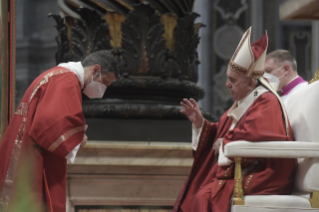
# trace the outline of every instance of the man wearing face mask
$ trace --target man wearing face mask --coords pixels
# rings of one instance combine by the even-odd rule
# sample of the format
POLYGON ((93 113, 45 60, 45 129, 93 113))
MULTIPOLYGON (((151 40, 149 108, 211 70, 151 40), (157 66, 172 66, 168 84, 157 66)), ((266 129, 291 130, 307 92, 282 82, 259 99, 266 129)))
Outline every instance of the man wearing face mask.
MULTIPOLYGON (((230 212, 230 202, 234 189, 234 163, 232 159, 224 156, 223 147, 228 143, 244 140, 255 142, 262 141, 290 141, 294 139, 283 104, 276 92, 263 77, 263 73, 268 41, 266 31, 261 38, 254 43, 250 44, 251 27, 243 36, 233 56, 228 65, 226 85, 235 101, 232 107, 222 115, 218 122, 214 123, 204 119, 194 99, 186 99, 180 104, 184 107, 181 113, 185 114, 193 124, 192 144, 194 160, 191 172, 179 194, 172 212, 230 212)), ((242 165, 245 170, 243 176, 244 194, 249 195, 276 194, 290 194, 293 186, 294 174, 296 159, 277 159, 243 158, 242 165)))
POLYGON ((111 84, 117 77, 118 70, 115 57, 108 51, 103 50, 91 54, 81 62, 73 62, 63 63, 41 74, 28 88, 14 115, 0 144, 0 212, 16 212, 20 202, 24 205, 24 211, 33 211, 66 212, 66 172, 67 162, 73 163, 78 149, 86 143, 87 139, 85 132, 87 127, 82 109, 82 90, 90 98, 102 98, 107 86, 111 84), (29 186, 28 191, 24 193, 21 189, 21 185, 29 186))
POLYGON ((278 79, 273 79, 278 82, 278 86, 277 91, 281 94, 281 98, 287 108, 289 100, 293 93, 307 85, 307 81, 305 81, 302 77, 298 75, 297 68, 297 64, 295 59, 292 54, 288 51, 284 50, 277 50, 270 53, 266 56, 265 65, 265 72, 273 75, 278 79))

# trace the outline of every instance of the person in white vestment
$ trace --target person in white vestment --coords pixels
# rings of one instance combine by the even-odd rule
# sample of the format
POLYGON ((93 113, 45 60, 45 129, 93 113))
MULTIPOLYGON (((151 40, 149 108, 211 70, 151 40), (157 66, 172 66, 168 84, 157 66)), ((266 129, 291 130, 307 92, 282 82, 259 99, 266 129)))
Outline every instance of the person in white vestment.
POLYGON ((264 68, 265 72, 271 74, 275 76, 279 79, 279 84, 277 90, 280 94, 281 98, 287 108, 290 98, 296 90, 300 89, 308 84, 302 77, 298 75, 297 68, 297 63, 293 55, 289 51, 285 50, 277 50, 272 52, 267 55, 264 68))

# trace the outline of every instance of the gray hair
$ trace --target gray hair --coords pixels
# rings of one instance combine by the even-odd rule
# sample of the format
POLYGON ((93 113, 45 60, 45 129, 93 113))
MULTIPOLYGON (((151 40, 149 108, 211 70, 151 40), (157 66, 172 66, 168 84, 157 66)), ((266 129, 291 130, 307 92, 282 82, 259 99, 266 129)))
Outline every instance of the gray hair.
POLYGON ((276 50, 270 53, 266 56, 266 60, 271 59, 273 59, 275 63, 279 66, 283 66, 283 65, 285 62, 289 64, 292 69, 296 72, 297 72, 297 63, 294 57, 289 51, 285 50, 276 50))
POLYGON ((89 67, 97 64, 101 66, 101 74, 105 74, 110 72, 114 72, 117 78, 119 73, 117 65, 117 60, 115 56, 109 51, 105 50, 101 50, 93 53, 87 56, 82 62, 83 67, 89 67))

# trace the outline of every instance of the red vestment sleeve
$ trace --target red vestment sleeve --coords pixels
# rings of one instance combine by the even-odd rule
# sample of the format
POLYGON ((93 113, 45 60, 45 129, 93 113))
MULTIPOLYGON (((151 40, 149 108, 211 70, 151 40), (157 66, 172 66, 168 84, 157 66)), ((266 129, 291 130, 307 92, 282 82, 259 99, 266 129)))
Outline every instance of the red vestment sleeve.
POLYGON ((218 122, 209 122, 209 121, 205 119, 201 134, 199 138, 198 145, 196 152, 196 154, 201 154, 203 150, 212 149, 212 147, 216 134, 218 126, 218 122))
POLYGON ((82 100, 80 84, 75 74, 70 73, 52 77, 46 85, 45 91, 39 92, 40 97, 31 127, 29 135, 33 140, 43 148, 59 156, 64 157, 76 146, 83 141, 85 121, 82 109, 82 100))

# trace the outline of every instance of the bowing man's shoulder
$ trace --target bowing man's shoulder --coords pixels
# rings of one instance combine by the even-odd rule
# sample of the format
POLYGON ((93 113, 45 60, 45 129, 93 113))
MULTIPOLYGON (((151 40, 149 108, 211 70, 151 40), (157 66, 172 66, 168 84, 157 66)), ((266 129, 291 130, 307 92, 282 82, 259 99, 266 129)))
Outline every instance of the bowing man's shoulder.
POLYGON ((78 78, 72 71, 57 75, 56 75, 49 80, 55 83, 59 86, 68 87, 77 87, 81 88, 81 84, 78 78))
POLYGON ((62 74, 57 74, 53 76, 52 75, 52 79, 55 79, 57 81, 65 81, 72 84, 78 83, 76 82, 79 81, 76 75, 77 74, 72 73, 74 72, 69 71, 68 72, 60 73, 62 74))

